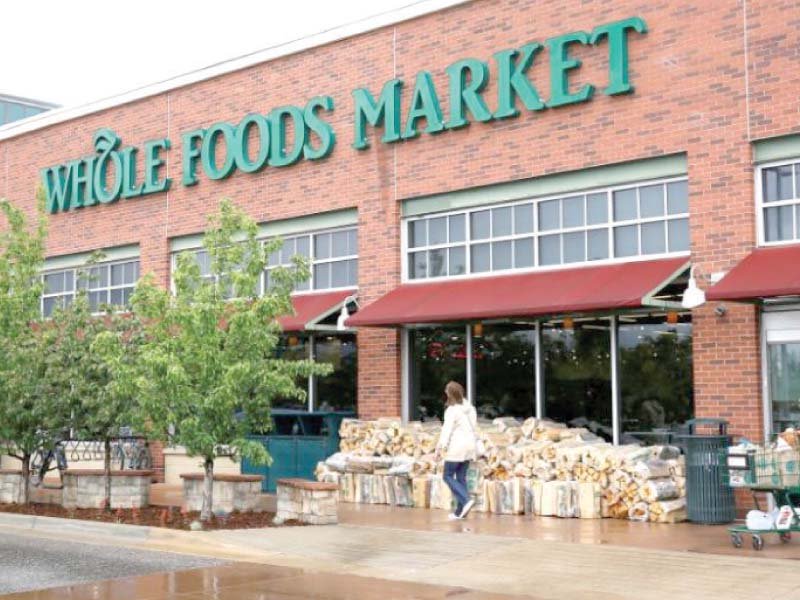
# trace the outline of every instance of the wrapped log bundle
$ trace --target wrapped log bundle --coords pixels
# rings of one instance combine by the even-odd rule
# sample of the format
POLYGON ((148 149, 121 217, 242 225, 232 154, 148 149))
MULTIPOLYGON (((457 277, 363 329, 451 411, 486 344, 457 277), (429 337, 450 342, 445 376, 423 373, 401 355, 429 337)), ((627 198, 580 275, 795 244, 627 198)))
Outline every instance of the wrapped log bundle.
MULTIPOLYGON (((530 514, 556 516, 564 518, 611 518, 670 523, 685 520, 685 461, 678 448, 671 446, 610 445, 585 428, 574 428, 544 419, 527 418, 524 422, 508 416, 491 421, 479 420, 477 431, 486 448, 486 455, 470 465, 467 478, 469 492, 476 501, 474 511, 502 514, 530 514)), ((340 451, 319 464, 315 472, 316 479, 339 484, 340 501, 447 509, 453 508, 452 495, 442 479, 443 464, 434 457, 441 426, 440 422, 412 422, 404 425, 396 417, 375 420, 344 419, 340 428, 340 451)))

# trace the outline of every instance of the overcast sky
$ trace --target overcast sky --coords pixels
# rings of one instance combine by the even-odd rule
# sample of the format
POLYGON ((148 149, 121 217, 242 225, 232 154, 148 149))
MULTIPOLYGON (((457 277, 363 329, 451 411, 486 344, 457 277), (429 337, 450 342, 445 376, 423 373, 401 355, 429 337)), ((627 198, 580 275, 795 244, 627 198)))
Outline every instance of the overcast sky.
POLYGON ((418 0, 153 0, 118 1, 112 0, 24 0, 2 4, 2 32, 0 36, 0 92, 66 105, 77 105, 110 96, 231 58, 256 51, 404 6, 427 2, 418 0))

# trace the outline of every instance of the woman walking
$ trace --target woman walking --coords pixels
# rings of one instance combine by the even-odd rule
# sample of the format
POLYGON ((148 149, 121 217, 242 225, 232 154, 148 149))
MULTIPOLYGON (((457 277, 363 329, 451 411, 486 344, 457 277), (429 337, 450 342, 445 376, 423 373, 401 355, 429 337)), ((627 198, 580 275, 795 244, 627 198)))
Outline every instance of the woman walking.
POLYGON ((446 405, 444 422, 436 452, 437 460, 444 456, 444 480, 452 492, 457 504, 455 511, 447 517, 452 520, 465 518, 475 503, 470 497, 466 480, 467 467, 470 460, 475 460, 477 439, 476 434, 477 419, 475 409, 465 397, 463 385, 451 380, 445 387, 446 405))

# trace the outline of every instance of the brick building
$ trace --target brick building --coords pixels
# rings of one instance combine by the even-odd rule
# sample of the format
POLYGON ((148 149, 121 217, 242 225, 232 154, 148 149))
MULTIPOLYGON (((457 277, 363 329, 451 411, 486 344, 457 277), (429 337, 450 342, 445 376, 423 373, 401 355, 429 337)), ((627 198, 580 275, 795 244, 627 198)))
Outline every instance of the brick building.
POLYGON ((169 286, 171 261, 177 252, 195 252, 203 265, 199 234, 222 197, 230 198, 260 223, 265 239, 279 234, 286 243, 274 266, 298 252, 312 259, 313 279, 298 289, 283 349, 289 357, 313 354, 336 365, 332 377, 309 382, 310 408, 356 409, 361 416, 399 415, 412 419, 440 414, 443 383, 453 378, 466 383, 481 415, 543 415, 585 425, 618 442, 632 432, 668 426, 694 415, 728 418, 735 433, 754 438, 800 419, 800 303, 800 205, 800 1, 720 0, 701 2, 564 2, 511 0, 437 0, 222 64, 93 105, 59 109, 0 128, 0 194, 32 211, 35 187, 47 184, 52 212, 43 311, 70 300, 81 264, 93 249, 107 253, 89 293, 93 302, 124 304, 139 273, 151 272, 169 286), (689 310, 681 304, 691 268, 708 301, 689 310), (344 305, 353 316, 339 319, 344 305))

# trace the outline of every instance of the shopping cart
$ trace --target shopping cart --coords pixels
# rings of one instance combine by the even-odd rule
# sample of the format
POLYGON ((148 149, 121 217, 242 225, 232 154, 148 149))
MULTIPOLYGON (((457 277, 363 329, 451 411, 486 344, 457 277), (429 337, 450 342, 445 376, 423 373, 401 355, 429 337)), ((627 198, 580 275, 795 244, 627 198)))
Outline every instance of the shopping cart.
POLYGON ((752 493, 756 509, 762 510, 759 504, 759 494, 772 497, 776 507, 788 506, 792 508, 792 516, 778 526, 768 529, 751 529, 746 526, 737 526, 728 528, 734 548, 740 548, 743 544, 743 535, 751 535, 753 548, 762 551, 764 544, 764 536, 777 535, 782 542, 787 543, 792 539, 792 532, 800 532, 800 451, 792 449, 758 448, 739 450, 733 447, 724 451, 720 464, 728 466, 723 471, 723 480, 733 488, 749 489, 752 493))

